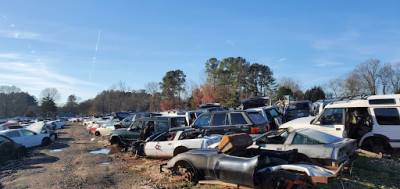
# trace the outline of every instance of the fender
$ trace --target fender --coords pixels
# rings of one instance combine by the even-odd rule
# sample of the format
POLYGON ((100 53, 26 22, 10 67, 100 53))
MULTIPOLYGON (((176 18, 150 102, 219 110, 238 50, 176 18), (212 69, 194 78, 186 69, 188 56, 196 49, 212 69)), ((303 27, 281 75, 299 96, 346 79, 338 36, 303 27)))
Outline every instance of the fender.
POLYGON ((380 134, 374 134, 373 132, 369 132, 364 135, 363 136, 360 140, 358 145, 361 146, 365 139, 370 138, 368 137, 382 138, 386 140, 388 143, 390 140, 387 136, 380 134))

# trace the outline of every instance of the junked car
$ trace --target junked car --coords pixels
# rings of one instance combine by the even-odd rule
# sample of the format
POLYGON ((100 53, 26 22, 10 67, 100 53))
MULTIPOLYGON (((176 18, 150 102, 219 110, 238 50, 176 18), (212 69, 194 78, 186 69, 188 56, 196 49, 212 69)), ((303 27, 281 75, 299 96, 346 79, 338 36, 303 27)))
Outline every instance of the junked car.
POLYGON ((287 128, 292 127, 296 129, 299 128, 310 128, 331 134, 338 137, 344 137, 357 139, 358 143, 358 146, 369 151, 378 152, 388 152, 395 148, 400 148, 400 97, 399 93, 394 95, 376 95, 354 99, 352 98, 341 101, 333 102, 325 106, 324 111, 315 117, 300 118, 281 125, 280 128, 287 128))
POLYGON ((284 129, 277 131, 273 131, 265 133, 257 137, 253 138, 254 144, 248 148, 273 150, 284 151, 297 149, 298 153, 298 162, 306 162, 321 165, 338 167, 343 163, 353 159, 356 155, 355 151, 357 148, 357 144, 356 140, 347 138, 340 138, 326 133, 311 129, 303 129, 291 130, 284 129))
POLYGON ((246 142, 245 137, 241 137, 240 142, 230 142, 231 150, 221 153, 227 144, 220 145, 218 149, 199 149, 179 154, 173 158, 166 164, 160 165, 160 170, 171 172, 175 175, 183 175, 188 181, 196 183, 201 180, 217 180, 235 184, 239 186, 255 187, 260 188, 274 188, 278 186, 284 188, 290 188, 297 185, 303 186, 311 183, 320 182, 326 183, 331 179, 337 176, 343 168, 342 166, 335 171, 323 168, 315 165, 295 164, 287 164, 294 163, 296 158, 296 150, 288 151, 275 151, 259 149, 246 148, 245 143, 252 144, 251 138, 246 142))
MULTIPOLYGON (((0 135, 3 135, 8 137, 12 139, 16 142, 23 145, 27 148, 29 148, 42 145, 46 145, 51 143, 51 138, 56 138, 56 135, 51 135, 49 130, 45 128, 41 127, 40 132, 36 132, 26 129, 17 129, 0 131, 0 135)), ((40 121, 39 123, 36 124, 40 124, 40 121)))
POLYGON ((111 134, 109 133, 113 130, 115 130, 115 124, 119 121, 116 119, 112 120, 110 120, 110 121, 104 124, 100 127, 95 130, 94 132, 95 136, 107 136, 111 134))
POLYGON ((15 142, 11 139, 3 135, 0 135, 0 165, 4 162, 9 159, 15 158, 19 158, 25 156, 27 152, 26 148, 22 145, 15 142))
POLYGON ((149 137, 144 141, 140 141, 134 142, 133 146, 136 152, 140 155, 149 157, 166 158, 171 158, 176 155, 193 149, 198 149, 207 148, 211 145, 218 142, 222 139, 222 135, 215 135, 203 136, 201 132, 192 128, 188 127, 178 127, 176 128, 171 128, 170 130, 155 134, 149 137))
POLYGON ((236 110, 232 111, 222 111, 210 112, 201 114, 191 126, 198 129, 203 130, 207 130, 211 134, 221 134, 223 135, 227 133, 241 133, 256 134, 263 133, 267 131, 268 122, 262 115, 255 111, 251 112, 247 112, 242 110, 236 110))
POLYGON ((139 139, 145 140, 148 137, 156 133, 164 131, 168 131, 170 128, 187 126, 186 118, 181 116, 157 116, 153 117, 146 117, 140 118, 134 121, 129 128, 123 128, 112 130, 110 133, 109 143, 114 144, 118 144, 118 146, 129 146, 135 141, 139 139))
POLYGON ((304 100, 306 101, 293 101, 288 103, 286 108, 285 109, 284 115, 287 121, 293 120, 298 118, 311 116, 311 108, 312 104, 310 101, 304 100))

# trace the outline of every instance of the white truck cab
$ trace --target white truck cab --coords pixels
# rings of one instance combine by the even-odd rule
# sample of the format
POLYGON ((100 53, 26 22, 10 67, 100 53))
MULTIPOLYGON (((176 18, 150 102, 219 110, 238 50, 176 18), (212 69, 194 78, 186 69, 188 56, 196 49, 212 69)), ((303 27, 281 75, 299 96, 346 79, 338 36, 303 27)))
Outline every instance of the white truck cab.
POLYGON ((400 118, 399 114, 400 108, 400 94, 394 95, 376 95, 365 98, 339 101, 328 104, 323 111, 315 117, 310 117, 300 118, 286 123, 280 126, 280 128, 287 128, 291 127, 296 128, 310 128, 325 132, 335 136, 353 138, 358 140, 358 145, 364 149, 376 152, 384 152, 394 148, 400 148, 400 118))

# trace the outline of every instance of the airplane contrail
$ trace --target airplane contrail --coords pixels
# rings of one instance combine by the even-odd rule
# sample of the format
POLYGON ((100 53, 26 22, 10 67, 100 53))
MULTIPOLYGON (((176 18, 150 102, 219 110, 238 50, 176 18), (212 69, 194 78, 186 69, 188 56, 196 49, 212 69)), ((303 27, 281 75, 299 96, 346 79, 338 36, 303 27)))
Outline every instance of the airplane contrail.
POLYGON ((92 76, 94 69, 94 65, 96 61, 98 48, 99 43, 101 34, 101 30, 99 30, 98 37, 95 49, 95 54, 92 60, 92 67, 90 75, 89 74, 90 80, 92 80, 92 76))

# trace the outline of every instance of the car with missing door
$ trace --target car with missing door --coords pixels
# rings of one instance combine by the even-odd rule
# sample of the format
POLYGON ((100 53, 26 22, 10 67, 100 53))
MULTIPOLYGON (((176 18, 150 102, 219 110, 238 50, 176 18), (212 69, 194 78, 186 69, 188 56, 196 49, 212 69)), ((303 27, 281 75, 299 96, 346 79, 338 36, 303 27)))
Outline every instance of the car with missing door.
POLYGON ((390 151, 395 148, 400 148, 400 97, 399 93, 394 95, 376 95, 358 98, 352 98, 330 103, 324 108, 323 112, 315 117, 300 118, 283 124, 280 128, 286 128, 290 127, 297 128, 310 128, 331 134, 338 137, 346 137, 356 139, 358 142, 358 146, 364 149, 375 152, 385 152, 390 151))

